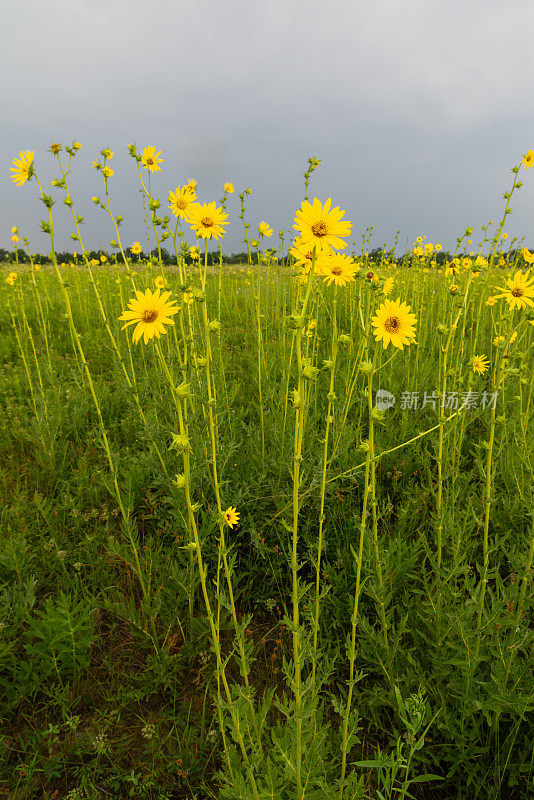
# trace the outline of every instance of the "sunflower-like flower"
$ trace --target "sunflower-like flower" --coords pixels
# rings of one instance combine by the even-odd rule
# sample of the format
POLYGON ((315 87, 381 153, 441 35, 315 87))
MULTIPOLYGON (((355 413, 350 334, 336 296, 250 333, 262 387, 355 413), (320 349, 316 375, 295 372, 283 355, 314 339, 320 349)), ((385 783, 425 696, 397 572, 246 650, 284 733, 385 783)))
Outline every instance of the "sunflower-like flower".
POLYGON ((156 288, 161 289, 165 288, 167 282, 164 276, 160 275, 156 277, 154 281, 156 288))
POLYGON ((20 158, 12 160, 13 167, 9 170, 14 173, 11 177, 12 181, 19 187, 23 186, 25 182, 31 178, 33 174, 33 169, 34 151, 27 150, 20 152, 20 158))
POLYGON ((228 194, 232 194, 234 191, 234 187, 232 183, 228 182, 227 181, 224 185, 224 191, 228 194))
POLYGON ((153 337, 159 338, 162 333, 166 333, 165 324, 173 325, 172 316, 180 311, 179 307, 167 302, 172 292, 168 291, 160 295, 159 287, 153 294, 148 287, 144 293, 138 290, 136 294, 136 298, 128 303, 128 308, 118 319, 127 321, 122 329, 137 323, 132 336, 133 343, 137 343, 143 335, 145 345, 153 337))
POLYGON ((11 272, 6 278, 6 284, 7 282, 10 286, 14 285, 17 278, 17 273, 13 272, 11 272))
POLYGON ((522 165, 526 168, 532 167, 534 164, 534 149, 530 149, 526 154, 523 159, 522 161, 522 165))
POLYGON ((197 203, 191 204, 188 214, 188 218, 191 226, 197 235, 204 239, 211 238, 220 239, 224 233, 224 229, 220 226, 228 224, 227 220, 228 214, 223 212, 222 208, 217 208, 215 201, 203 204, 197 203))
POLYGON ((456 277, 457 274, 460 268, 460 263, 457 258, 453 258, 451 262, 445 265, 444 273, 445 277, 456 277))
POLYGON ((316 246, 316 252, 331 252, 333 248, 342 249, 348 244, 341 238, 350 235, 352 225, 351 221, 341 219, 346 212, 338 207, 331 210, 331 197, 323 204, 315 197, 312 204, 304 200, 300 209, 296 211, 294 229, 298 231, 303 244, 312 247, 316 246))
POLYGON ((272 235, 273 231, 273 230, 270 226, 266 221, 261 221, 258 227, 258 231, 260 236, 270 237, 272 235))
POLYGON ((394 283, 394 279, 393 277, 389 277, 384 280, 382 290, 383 295, 388 298, 393 288, 394 283))
POLYGON ((130 247, 130 252, 135 255, 140 255, 142 252, 142 247, 140 243, 141 242, 135 241, 130 247))
POLYGON ((227 525, 232 529, 234 525, 239 524, 240 515, 237 511, 235 507, 230 506, 227 510, 223 512, 224 519, 227 525))
POLYGON ((517 270, 513 277, 506 280, 506 287, 495 287, 501 290, 501 294, 495 295, 496 299, 504 298, 508 303, 511 310, 518 309, 522 309, 528 306, 534 307, 534 277, 529 279, 529 270, 524 273, 520 270, 517 270))
POLYGON ((157 158, 161 155, 161 151, 156 152, 154 146, 144 147, 141 157, 141 162, 144 168, 146 168, 151 172, 162 171, 158 164, 163 163, 163 159, 157 158))
MULTIPOLYGON (((308 274, 311 268, 313 260, 313 247, 307 246, 303 244, 301 238, 295 240, 294 245, 289 251, 296 261, 294 267, 301 268, 297 276, 301 283, 306 283, 308 278, 308 274)), ((326 259, 325 255, 316 252, 315 259, 314 274, 321 273, 323 264, 326 259)))
POLYGON ((335 253, 325 259, 320 269, 320 273, 324 278, 329 286, 333 282, 338 286, 344 286, 349 282, 354 280, 356 269, 355 265, 350 257, 344 255, 339 253, 335 253))
POLYGON ((174 216, 187 219, 189 207, 196 201, 197 197, 195 192, 187 186, 183 187, 178 187, 173 191, 169 191, 168 198, 169 206, 174 216))
POLYGON ((387 300, 380 306, 372 320, 372 324, 376 341, 382 341, 384 349, 388 346, 390 342, 396 347, 402 350, 404 345, 408 345, 415 341, 415 326, 417 322, 416 316, 412 314, 409 306, 404 302, 400 303, 400 298, 395 301, 387 300))
POLYGON ((471 363, 474 372, 480 374, 484 374, 488 370, 489 366, 489 362, 488 358, 484 355, 473 356, 471 363))

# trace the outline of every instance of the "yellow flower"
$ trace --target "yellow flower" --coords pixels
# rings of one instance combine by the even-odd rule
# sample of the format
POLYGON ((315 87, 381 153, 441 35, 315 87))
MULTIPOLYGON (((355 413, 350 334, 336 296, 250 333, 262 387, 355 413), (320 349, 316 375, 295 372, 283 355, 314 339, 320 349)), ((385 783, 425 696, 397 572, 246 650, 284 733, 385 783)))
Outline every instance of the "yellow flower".
POLYGON ((161 275, 156 277, 154 281, 155 285, 158 289, 163 289, 166 285, 166 279, 161 275))
POLYGON ((162 333, 166 333, 165 325, 174 323, 171 317, 181 309, 167 302, 171 294, 170 290, 160 295, 159 287, 153 294, 147 287, 144 294, 139 289, 136 293, 136 298, 128 303, 129 310, 125 311, 118 319, 127 321, 122 330, 130 325, 136 324, 132 338, 133 342, 137 343, 143 336, 145 345, 153 337, 159 338, 162 333))
POLYGON ((425 254, 427 255, 432 253, 434 248, 432 243, 426 243, 424 247, 425 254))
POLYGON ((508 234, 507 232, 503 232, 502 235, 502 239, 505 240, 508 238, 508 234))
POLYGON ((231 528, 235 525, 239 523, 240 514, 237 512, 235 507, 230 506, 223 514, 227 525, 231 528))
POLYGON ((474 356, 472 360, 472 367, 473 371, 479 374, 482 374, 486 372, 489 366, 489 362, 488 358, 484 355, 480 355, 478 356, 474 356))
POLYGON ((260 236, 270 237, 273 232, 273 230, 266 221, 261 221, 258 227, 258 231, 260 236))
POLYGON ((449 287, 449 291, 451 295, 454 295, 458 293, 458 286, 455 284, 451 284, 449 287))
POLYGON ((511 345, 517 339, 518 333, 517 331, 514 331, 511 335, 509 342, 511 345))
POLYGON ((528 264, 530 264, 534 263, 534 256, 526 246, 521 252, 524 259, 528 264))
POLYGON ((106 256, 102 254, 100 257, 100 259, 101 263, 105 263, 107 261, 107 257, 106 256))
POLYGON ((95 267, 99 265, 99 261, 96 259, 91 259, 90 264, 95 267))
POLYGON ((9 170, 14 173, 11 177, 12 181, 19 187, 23 186, 26 181, 30 179, 33 174, 33 169, 34 151, 29 150, 20 152, 20 159, 13 159, 12 161, 13 167, 9 170))
POLYGON ((13 286, 17 278, 17 273, 13 272, 11 272, 6 278, 6 283, 7 283, 11 286, 13 286))
POLYGON ((392 290, 394 283, 394 279, 393 277, 389 277, 385 279, 382 289, 382 291, 385 297, 388 297, 392 290))
POLYGON ((350 235, 352 224, 349 220, 340 221, 346 212, 337 207, 331 210, 331 197, 323 204, 315 197, 312 204, 304 200, 300 209, 296 211, 294 229, 300 232, 300 238, 304 246, 316 247, 316 252, 331 252, 333 248, 341 249, 347 246, 341 237, 350 235))
POLYGON ((419 245, 414 248, 414 254, 418 256, 422 256, 424 255, 424 251, 423 247, 419 245))
POLYGON ((73 148, 76 150, 80 150, 82 148, 82 144, 80 142, 76 142, 76 140, 73 144, 73 148))
POLYGON ((51 152, 56 155, 61 151, 61 144, 52 142, 50 148, 50 152, 51 152))
POLYGON ((329 286, 333 282, 339 286, 344 286, 349 282, 354 280, 355 271, 355 266, 351 258, 339 253, 335 253, 328 257, 323 263, 319 274, 324 277, 329 286))
POLYGON ((206 204, 195 203, 190 206, 188 217, 191 226, 197 235, 203 238, 213 238, 218 239, 222 237, 224 230, 221 226, 228 224, 227 221, 228 214, 223 212, 221 208, 217 208, 215 201, 206 204))
POLYGON ((138 242, 134 242, 130 247, 130 252, 135 255, 138 255, 142 253, 142 247, 140 243, 138 242))
POLYGON ((505 341, 505 337, 501 335, 502 336, 498 336, 493 339, 493 344, 494 346, 498 346, 500 344, 505 341))
POLYGON ((196 260, 200 259, 200 252, 198 246, 194 245, 189 247, 189 251, 190 257, 196 260))
POLYGON ((41 267, 40 264, 37 263, 33 265, 35 270, 36 271, 40 271, 41 267))
POLYGON ((523 159, 522 161, 522 165, 526 168, 528 168, 534 165, 534 149, 530 149, 526 154, 523 159))
POLYGON ((17 243, 19 242, 19 238, 18 235, 13 235, 11 238, 12 242, 17 243))
MULTIPOLYGON (((295 259, 295 266, 302 268, 302 276, 306 276, 311 268, 313 256, 313 246, 307 246, 303 244, 302 240, 299 238, 295 240, 294 245, 289 252, 295 259)), ((315 265, 314 269, 316 273, 320 273, 324 262, 326 260, 326 256, 316 252, 315 265)))
POLYGON ((415 315, 410 313, 410 308, 405 302, 401 303, 400 298, 395 301, 386 300, 377 311, 376 315, 372 319, 372 325, 375 329, 374 334, 376 342, 382 340, 384 350, 391 343, 402 350, 404 345, 412 343, 415 339, 415 326, 417 322, 415 315))
POLYGON ((437 245, 436 243, 436 248, 435 248, 437 252, 441 251, 442 249, 442 245, 443 244, 439 243, 437 245))
POLYGON ((18 232, 18 228, 15 226, 13 226, 11 230, 12 235, 13 234, 17 234, 18 232))
POLYGON ((101 153, 103 157, 107 159, 107 160, 111 160, 113 158, 114 154, 110 149, 103 149, 101 153))
POLYGON ((197 183, 196 179, 191 178, 188 182, 187 187, 190 191, 194 192, 196 188, 197 184, 197 183))
POLYGON ((495 287, 501 289, 502 293, 495 296, 497 300, 504 297, 507 301, 511 310, 516 308, 520 309, 534 306, 534 276, 529 280, 529 271, 523 274, 522 270, 517 270, 513 278, 507 278, 506 283, 507 287, 495 287))
POLYGON ((169 190, 168 198, 169 206, 174 216, 185 218, 187 218, 188 209, 196 199, 196 193, 187 187, 177 187, 174 192, 169 190))
POLYGON ((147 168, 151 172, 161 171, 161 169, 158 164, 163 162, 165 160, 157 158, 161 155, 161 151, 155 152, 155 146, 144 147, 141 157, 141 162, 144 168, 147 168))
POLYGON ((102 168, 102 173, 106 179, 114 175, 114 170, 107 166, 106 166, 102 168))
POLYGON ((234 187, 232 183, 228 182, 224 184, 224 191, 229 194, 233 193, 234 191, 234 187))
POLYGON ((489 297, 485 304, 490 307, 493 307, 497 302, 497 297, 493 296, 489 297))

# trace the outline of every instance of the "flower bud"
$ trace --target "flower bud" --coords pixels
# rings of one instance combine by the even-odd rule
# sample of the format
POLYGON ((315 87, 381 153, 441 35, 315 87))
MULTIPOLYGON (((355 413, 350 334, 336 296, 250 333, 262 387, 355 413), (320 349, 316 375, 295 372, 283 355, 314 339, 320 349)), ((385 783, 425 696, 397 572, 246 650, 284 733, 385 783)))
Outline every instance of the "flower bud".
POLYGON ((173 441, 169 447, 169 449, 176 449, 179 453, 187 452, 190 448, 190 441, 188 437, 184 435, 172 433, 173 441))

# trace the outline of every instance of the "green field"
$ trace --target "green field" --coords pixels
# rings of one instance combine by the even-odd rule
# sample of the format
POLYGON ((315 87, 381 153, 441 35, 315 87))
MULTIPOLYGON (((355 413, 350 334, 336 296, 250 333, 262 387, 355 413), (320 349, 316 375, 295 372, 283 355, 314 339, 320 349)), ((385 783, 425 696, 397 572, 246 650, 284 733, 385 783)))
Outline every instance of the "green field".
POLYGON ((301 284, 287 264, 251 265, 209 269, 141 263, 132 266, 20 268, 13 286, 0 284, 1 505, 2 509, 0 671, 2 702, 0 796, 12 798, 292 798, 339 798, 344 758, 344 798, 400 797, 399 789, 419 798, 527 798, 532 796, 532 655, 530 574, 533 552, 533 329, 525 309, 512 312, 504 300, 485 304, 510 271, 487 263, 474 277, 464 264, 450 293, 451 279, 428 257, 361 259, 355 280, 335 288, 319 278, 301 284), (181 310, 161 338, 135 344, 118 319, 137 288, 144 291, 161 274, 181 310), (387 277, 395 278, 391 298, 405 300, 417 318, 416 340, 402 350, 375 343, 370 324, 387 277), (396 397, 394 407, 373 411, 378 388, 396 397), (490 368, 474 373, 473 356, 486 355, 490 368), (221 513, 235 507, 240 523, 230 528, 221 513))

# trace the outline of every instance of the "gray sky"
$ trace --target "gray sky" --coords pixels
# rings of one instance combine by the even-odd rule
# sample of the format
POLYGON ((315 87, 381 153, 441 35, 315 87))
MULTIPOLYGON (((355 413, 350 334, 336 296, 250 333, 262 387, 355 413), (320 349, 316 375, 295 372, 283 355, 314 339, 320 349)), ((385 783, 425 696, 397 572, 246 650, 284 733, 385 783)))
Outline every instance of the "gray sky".
MULTIPOLYGON (((311 194, 345 208, 357 242, 368 225, 375 226, 374 245, 392 241, 399 228, 402 243, 423 234, 450 247, 468 225, 475 227, 474 244, 484 222, 501 219, 504 208, 502 193, 512 185, 510 169, 534 143, 533 62, 534 1, 530 0, 274 0, 35 0, 0 0, 3 40, 0 54, 2 122, 0 136, 4 178, 0 183, 0 246, 9 246, 11 225, 17 225, 30 237, 32 251, 48 251, 47 237, 38 230, 44 209, 38 200, 35 181, 19 189, 9 180, 11 161, 24 149, 35 149, 38 174, 48 182, 58 173, 47 150, 52 141, 83 143, 69 179, 76 210, 87 219, 83 229, 86 247, 107 247, 113 234, 105 213, 92 205, 90 196, 101 193, 102 179, 89 165, 107 145, 115 152, 111 190, 115 212, 125 215, 122 231, 125 244, 144 239, 144 219, 135 166, 125 145, 156 145, 165 161, 152 184, 165 209, 168 190, 196 177, 200 202, 218 200, 225 180, 237 188, 229 203, 231 224, 224 239, 227 253, 243 249, 237 192, 249 185, 248 221, 254 226, 264 218, 276 229, 290 229, 303 194, 303 174, 309 154, 323 159, 312 180, 311 194)), ((524 185, 513 201, 507 231, 534 245, 534 168, 524 172, 524 185)), ((59 200, 54 207, 59 249, 75 249, 68 236, 72 228, 61 190, 50 190, 59 200)))

